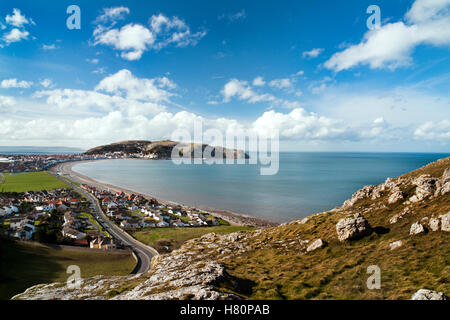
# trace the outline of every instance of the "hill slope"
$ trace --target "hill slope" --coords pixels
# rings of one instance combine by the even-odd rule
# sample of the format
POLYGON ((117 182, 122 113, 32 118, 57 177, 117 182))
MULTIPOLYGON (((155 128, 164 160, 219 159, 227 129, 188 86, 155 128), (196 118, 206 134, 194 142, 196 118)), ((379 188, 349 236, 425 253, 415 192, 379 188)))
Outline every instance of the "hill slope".
POLYGON ((222 236, 211 234, 187 242, 179 249, 169 254, 156 257, 152 262, 152 270, 146 275, 113 278, 101 277, 87 279, 80 290, 70 291, 60 284, 43 285, 31 288, 16 299, 231 299, 238 298, 261 299, 409 299, 419 289, 426 288, 450 294, 450 158, 446 158, 395 179, 390 179, 378 186, 367 186, 357 192, 341 207, 276 227, 248 232, 241 232, 222 236), (381 270, 381 289, 369 290, 366 285, 368 277, 367 268, 374 265, 381 270))
POLYGON ((129 141, 124 141, 96 147, 88 150, 84 154, 91 155, 119 152, 129 154, 156 155, 158 159, 171 159, 172 150, 178 145, 182 147, 178 150, 183 154, 191 154, 192 157, 197 157, 197 153, 193 150, 202 151, 198 153, 201 158, 204 151, 206 159, 210 153, 213 158, 217 152, 221 152, 225 156, 226 152, 229 152, 236 159, 248 158, 248 155, 241 150, 232 149, 234 150, 218 147, 211 147, 205 144, 183 143, 168 140, 158 141, 134 140, 127 140, 129 141))

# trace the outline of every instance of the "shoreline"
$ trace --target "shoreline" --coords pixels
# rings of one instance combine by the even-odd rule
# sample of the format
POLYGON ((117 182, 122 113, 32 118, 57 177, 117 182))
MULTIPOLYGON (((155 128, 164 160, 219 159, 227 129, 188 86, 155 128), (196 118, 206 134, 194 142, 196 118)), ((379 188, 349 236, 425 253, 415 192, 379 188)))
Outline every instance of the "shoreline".
MULTIPOLYGON (((127 194, 134 194, 139 195, 147 199, 152 198, 163 204, 171 206, 180 205, 185 205, 174 201, 164 200, 160 199, 151 195, 138 192, 118 186, 100 182, 94 179, 79 173, 73 170, 72 167, 77 164, 98 161, 111 161, 107 159, 101 160, 93 160, 77 161, 61 163, 49 169, 49 171, 55 172, 61 172, 63 176, 67 176, 72 180, 81 184, 87 184, 98 188, 110 190, 116 192, 123 192, 127 194)), ((187 207, 196 208, 211 214, 226 221, 231 225, 248 226, 259 228, 265 228, 277 226, 281 224, 276 222, 271 221, 260 218, 242 214, 222 209, 212 208, 208 206, 202 207, 195 207, 186 205, 187 207)))

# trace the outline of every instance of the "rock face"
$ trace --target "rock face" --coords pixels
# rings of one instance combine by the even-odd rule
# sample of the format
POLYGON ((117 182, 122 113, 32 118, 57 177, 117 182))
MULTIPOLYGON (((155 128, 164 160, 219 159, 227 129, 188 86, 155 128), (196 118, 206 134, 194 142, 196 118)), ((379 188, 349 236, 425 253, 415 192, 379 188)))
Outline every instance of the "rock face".
POLYGON ((402 246, 403 244, 402 240, 400 240, 390 243, 390 250, 393 250, 397 248, 402 246))
POLYGON ((324 247, 327 244, 321 239, 317 239, 307 247, 306 251, 309 252, 313 251, 320 248, 324 247))
POLYGON ((450 230, 450 212, 446 213, 448 214, 442 215, 440 216, 441 220, 441 230, 444 231, 449 232, 450 230))
POLYGON ((436 218, 431 218, 428 225, 429 225, 430 229, 433 231, 439 231, 440 224, 440 220, 436 218))
POLYGON ((448 300, 444 293, 431 290, 427 289, 420 289, 413 295, 411 299, 414 300, 448 300))
POLYGON ((415 222, 415 223, 411 225, 410 230, 410 235, 415 235, 420 234, 425 232, 425 229, 423 225, 418 222, 415 222))
POLYGON ((427 174, 420 176, 412 181, 412 185, 416 185, 416 191, 414 195, 408 200, 413 203, 414 203, 422 200, 434 194, 437 188, 440 185, 439 180, 427 174))
POLYGON ((370 234, 372 230, 369 221, 365 217, 358 213, 353 216, 354 217, 349 217, 341 219, 336 225, 336 229, 338 236, 339 241, 353 240, 358 239, 370 234))

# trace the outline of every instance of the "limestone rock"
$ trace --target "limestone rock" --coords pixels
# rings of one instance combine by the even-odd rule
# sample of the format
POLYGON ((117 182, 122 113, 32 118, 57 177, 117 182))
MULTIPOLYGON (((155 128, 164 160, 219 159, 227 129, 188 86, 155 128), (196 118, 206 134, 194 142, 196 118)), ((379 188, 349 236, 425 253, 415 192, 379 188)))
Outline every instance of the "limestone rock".
POLYGON ((402 240, 397 240, 399 241, 395 241, 391 243, 390 244, 390 250, 393 250, 397 248, 402 246, 403 244, 402 240))
POLYGON ((431 218, 428 225, 429 225, 430 229, 433 231, 439 231, 440 223, 440 219, 435 218, 431 218))
POLYGON ((420 289, 412 296, 412 300, 445 300, 449 299, 445 296, 445 294, 441 292, 437 292, 432 290, 426 289, 420 289))
POLYGON ((351 240, 358 239, 370 234, 372 230, 369 221, 365 217, 358 213, 353 216, 354 217, 349 217, 341 219, 336 225, 336 230, 338 235, 338 239, 341 241, 351 240))
POLYGON ((402 191, 398 190, 395 190, 390 196, 388 200, 389 205, 390 204, 393 204, 399 201, 404 199, 404 195, 402 191))
POLYGON ((450 230, 450 212, 446 213, 448 214, 442 215, 440 216, 441 222, 441 230, 444 231, 449 232, 450 230))
POLYGON ((412 181, 412 184, 416 185, 416 189, 415 194, 411 197, 410 197, 409 201, 414 203, 415 202, 421 201, 427 197, 434 194, 436 190, 440 185, 439 179, 437 179, 427 174, 420 176, 412 181))
POLYGON ((410 230, 410 235, 415 235, 420 234, 425 232, 425 229, 423 225, 418 222, 416 222, 412 224, 410 230))
POLYGON ((320 248, 324 247, 327 244, 321 239, 317 239, 308 246, 306 251, 309 252, 313 251, 320 248))

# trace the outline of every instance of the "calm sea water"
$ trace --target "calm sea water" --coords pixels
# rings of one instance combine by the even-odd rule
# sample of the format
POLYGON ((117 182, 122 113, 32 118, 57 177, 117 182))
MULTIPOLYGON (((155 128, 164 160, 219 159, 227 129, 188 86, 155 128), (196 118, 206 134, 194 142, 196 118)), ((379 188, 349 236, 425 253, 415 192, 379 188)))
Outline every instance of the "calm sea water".
POLYGON ((276 221, 288 221, 314 213, 328 210, 340 205, 357 190, 366 185, 382 183, 387 177, 395 177, 420 167, 450 154, 388 153, 280 153, 280 166, 278 174, 273 176, 261 176, 258 165, 176 165, 168 161, 118 160, 81 163, 74 166, 74 170, 101 182, 119 186, 165 200, 169 200, 193 206, 218 208, 256 216, 276 221))

